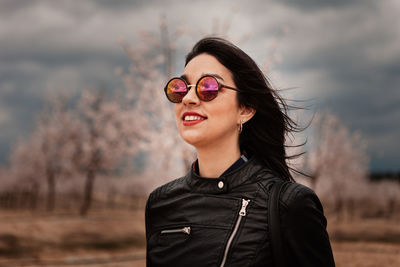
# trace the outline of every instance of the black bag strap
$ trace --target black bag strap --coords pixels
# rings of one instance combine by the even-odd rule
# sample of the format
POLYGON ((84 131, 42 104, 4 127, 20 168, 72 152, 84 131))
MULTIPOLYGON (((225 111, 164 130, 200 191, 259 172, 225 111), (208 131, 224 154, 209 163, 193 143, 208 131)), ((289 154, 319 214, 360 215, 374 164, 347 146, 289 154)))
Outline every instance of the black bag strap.
POLYGON ((270 196, 268 200, 269 229, 270 237, 272 248, 273 259, 275 267, 287 267, 287 263, 285 258, 281 232, 280 225, 279 205, 281 192, 282 192, 285 185, 291 182, 285 181, 276 181, 272 186, 270 196))

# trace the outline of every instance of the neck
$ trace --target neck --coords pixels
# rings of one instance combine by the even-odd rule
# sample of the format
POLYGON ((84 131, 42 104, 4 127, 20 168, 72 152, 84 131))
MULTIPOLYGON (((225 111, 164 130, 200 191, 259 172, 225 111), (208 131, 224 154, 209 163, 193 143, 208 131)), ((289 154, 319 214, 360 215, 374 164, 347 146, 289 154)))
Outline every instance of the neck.
POLYGON ((218 146, 212 145, 205 147, 197 148, 197 153, 199 168, 199 172, 200 176, 204 177, 217 178, 228 168, 241 156, 240 151, 239 144, 232 145, 232 142, 227 141, 224 143, 219 143, 218 146))

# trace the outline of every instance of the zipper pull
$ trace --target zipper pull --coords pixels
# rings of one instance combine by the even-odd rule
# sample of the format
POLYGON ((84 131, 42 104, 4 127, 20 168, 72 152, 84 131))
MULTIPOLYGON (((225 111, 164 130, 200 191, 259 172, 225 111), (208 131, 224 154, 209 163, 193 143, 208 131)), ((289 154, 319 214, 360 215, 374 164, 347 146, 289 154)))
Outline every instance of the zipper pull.
POLYGON ((239 215, 242 216, 246 216, 246 208, 248 205, 250 201, 251 200, 248 200, 242 199, 242 206, 240 212, 239 210, 239 215))
POLYGON ((188 235, 190 234, 191 228, 189 225, 188 227, 184 227, 179 229, 171 229, 163 230, 162 229, 161 234, 178 233, 184 233, 188 235))
POLYGON ((189 235, 190 233, 191 228, 189 227, 184 227, 183 229, 182 227, 182 232, 189 235))

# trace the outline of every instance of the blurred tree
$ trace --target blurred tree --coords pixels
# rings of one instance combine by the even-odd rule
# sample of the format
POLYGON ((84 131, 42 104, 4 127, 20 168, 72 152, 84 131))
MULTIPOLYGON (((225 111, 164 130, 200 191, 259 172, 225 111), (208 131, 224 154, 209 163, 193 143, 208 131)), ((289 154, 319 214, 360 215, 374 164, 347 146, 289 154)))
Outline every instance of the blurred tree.
POLYGON ((86 91, 83 94, 77 109, 80 125, 79 135, 74 140, 75 154, 72 158, 77 169, 84 172, 86 176, 86 180, 84 188, 84 199, 80 211, 81 215, 86 215, 91 205, 92 200, 93 188, 96 175, 99 171, 109 171, 115 169, 126 156, 134 154, 137 150, 138 146, 138 140, 145 140, 147 121, 141 117, 135 116, 129 108, 121 104, 120 100, 106 100, 104 96, 86 91))
POLYGON ((77 130, 76 121, 72 112, 66 108, 64 99, 59 98, 57 99, 52 99, 46 110, 39 116, 34 130, 30 138, 25 142, 20 142, 13 151, 11 155, 11 169, 14 177, 26 183, 30 183, 37 193, 42 182, 47 183, 47 189, 46 206, 48 211, 54 210, 56 199, 56 182, 58 177, 70 167, 68 159, 72 152, 69 148, 68 143, 71 135, 77 130))
POLYGON ((70 167, 70 161, 72 150, 70 149, 69 142, 72 136, 74 136, 79 129, 76 119, 72 111, 67 108, 66 103, 67 101, 61 98, 55 98, 52 101, 46 111, 40 116, 34 132, 32 136, 40 150, 41 158, 43 162, 44 172, 46 178, 48 190, 47 193, 47 210, 50 211, 54 209, 56 200, 56 180, 63 172, 67 172, 70 167))
POLYGON ((374 182, 370 183, 370 190, 371 195, 374 194, 375 202, 379 207, 377 215, 387 218, 392 218, 396 213, 396 203, 400 203, 400 183, 396 181, 388 180, 381 180, 383 181, 374 182))
POLYGON ((56 202, 56 185, 58 177, 84 174, 86 178, 84 186, 83 202, 80 211, 81 215, 86 215, 91 205, 92 195, 96 174, 100 171, 111 171, 118 167, 126 156, 134 154, 137 147, 138 139, 145 139, 147 121, 143 118, 135 117, 130 108, 125 106, 117 99, 107 100, 103 95, 84 91, 76 108, 68 108, 64 99, 58 98, 52 101, 47 109, 40 115, 33 133, 28 141, 19 143, 13 151, 11 159, 11 168, 14 177, 31 184, 35 187, 39 187, 42 182, 47 182, 47 210, 53 210, 56 202))
POLYGON ((350 134, 346 126, 334 115, 327 113, 316 114, 314 124, 315 130, 313 148, 308 157, 308 164, 313 176, 311 187, 318 191, 323 198, 333 201, 338 216, 345 208, 345 204, 349 209, 352 213, 352 203, 364 196, 367 190, 368 157, 366 151, 366 145, 359 133, 350 134))
POLYGON ((4 170, 4 173, 2 181, 2 191, 7 194, 7 199, 3 200, 8 203, 1 203, 6 207, 10 207, 21 208, 14 205, 17 203, 10 203, 13 202, 21 202, 16 199, 21 191, 24 192, 31 192, 32 199, 30 201, 30 209, 36 209, 40 186, 45 175, 43 158, 41 152, 41 148, 36 140, 35 136, 24 142, 21 141, 14 147, 10 156, 10 165, 8 170, 4 170))

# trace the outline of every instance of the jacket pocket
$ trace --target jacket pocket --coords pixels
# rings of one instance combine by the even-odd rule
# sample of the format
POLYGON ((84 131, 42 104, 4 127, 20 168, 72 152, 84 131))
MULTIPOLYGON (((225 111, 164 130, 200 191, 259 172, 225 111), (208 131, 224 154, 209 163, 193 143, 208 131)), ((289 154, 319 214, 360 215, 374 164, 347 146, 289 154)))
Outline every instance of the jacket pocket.
POLYGON ((180 226, 176 227, 171 227, 160 230, 157 234, 157 244, 162 247, 177 246, 184 245, 184 244, 190 236, 191 228, 190 226, 180 226))
POLYGON ((150 266, 190 266, 194 264, 197 266, 219 266, 218 262, 225 247, 225 241, 231 232, 233 230, 229 227, 221 227, 210 225, 191 224, 186 226, 182 225, 165 227, 157 231, 150 237, 148 245, 149 258, 150 266))

